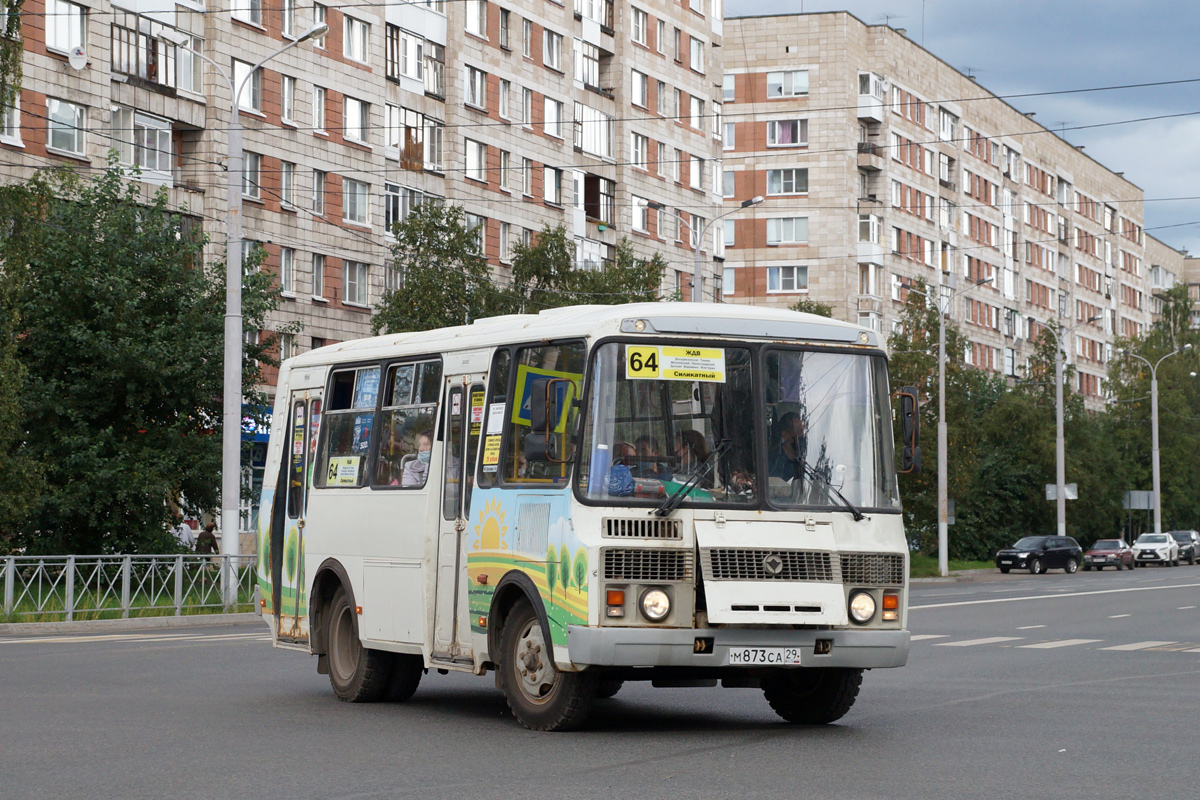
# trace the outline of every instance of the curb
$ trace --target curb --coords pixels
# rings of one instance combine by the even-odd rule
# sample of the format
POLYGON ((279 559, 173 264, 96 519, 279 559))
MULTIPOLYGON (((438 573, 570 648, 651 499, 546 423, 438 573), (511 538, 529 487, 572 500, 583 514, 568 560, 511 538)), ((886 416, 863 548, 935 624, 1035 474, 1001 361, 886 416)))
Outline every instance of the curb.
POLYGON ((95 632, 109 630, 161 629, 241 624, 261 621, 261 616, 252 612, 243 613, 148 617, 125 619, 61 622, 15 623, 0 624, 0 634, 67 633, 95 632))
POLYGON ((953 573, 948 577, 910 578, 910 584, 928 584, 959 583, 972 582, 976 580, 976 574, 971 574, 978 571, 965 571, 961 573, 953 573))

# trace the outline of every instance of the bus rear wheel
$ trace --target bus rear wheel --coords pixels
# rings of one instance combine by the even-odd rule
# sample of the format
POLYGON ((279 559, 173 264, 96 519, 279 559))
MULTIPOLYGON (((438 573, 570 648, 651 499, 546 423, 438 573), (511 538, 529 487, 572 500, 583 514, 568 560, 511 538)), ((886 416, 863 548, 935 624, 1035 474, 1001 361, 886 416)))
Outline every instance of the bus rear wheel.
POLYGON ((522 600, 515 606, 505 622, 501 648, 500 683, 510 709, 519 722, 531 730, 560 731, 577 729, 584 724, 597 694, 597 677, 595 671, 561 672, 553 664, 553 656, 537 614, 527 601, 522 600))
POLYGON ((348 702, 373 702, 379 700, 387 690, 392 676, 393 659, 391 653, 364 648, 358 636, 355 623, 355 610, 344 588, 339 587, 334 595, 330 606, 326 638, 330 681, 335 694, 341 700, 348 702))
POLYGON ((771 708, 781 717, 791 723, 815 725, 832 723, 846 714, 854 704, 862 682, 862 670, 849 668, 801 668, 784 670, 763 681, 763 692, 771 708))

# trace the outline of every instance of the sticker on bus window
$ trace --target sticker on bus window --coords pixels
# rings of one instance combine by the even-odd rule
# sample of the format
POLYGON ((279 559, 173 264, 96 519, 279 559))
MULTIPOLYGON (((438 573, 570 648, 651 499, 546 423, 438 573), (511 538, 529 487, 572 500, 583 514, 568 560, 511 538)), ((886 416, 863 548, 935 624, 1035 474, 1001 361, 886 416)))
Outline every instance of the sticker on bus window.
POLYGON ((326 483, 327 486, 357 486, 358 480, 360 456, 342 456, 340 457, 330 457, 326 483))
POLYGON ((484 412, 484 402, 485 396, 483 391, 471 392, 470 436, 478 436, 481 430, 484 412))
POLYGON ((501 435, 490 435, 485 437, 482 460, 482 462, 485 466, 491 466, 498 465, 500 456, 501 435))
POLYGON ((680 381, 714 382, 725 383, 725 350, 720 348, 667 347, 644 346, 626 346, 626 378, 631 379, 650 379, 680 381))
POLYGON ((498 435, 503 432, 505 403, 494 403, 489 407, 488 414, 486 432, 487 436, 498 435))

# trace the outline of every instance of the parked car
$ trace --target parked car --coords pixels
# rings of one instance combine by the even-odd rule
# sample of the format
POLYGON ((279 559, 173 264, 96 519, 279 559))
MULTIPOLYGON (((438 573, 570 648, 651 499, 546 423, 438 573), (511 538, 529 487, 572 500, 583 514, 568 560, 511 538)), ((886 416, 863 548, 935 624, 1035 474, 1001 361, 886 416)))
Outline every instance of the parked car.
POLYGON ((1170 531, 1169 533, 1176 541, 1179 547, 1179 561, 1186 559, 1190 565, 1194 565, 1200 556, 1200 534, 1194 530, 1183 530, 1181 531, 1170 531))
POLYGON ((1088 571, 1094 568, 1101 570, 1108 566, 1115 567, 1119 572, 1122 568, 1133 569, 1136 562, 1132 548, 1127 543, 1120 539, 1102 539, 1095 542, 1091 548, 1083 554, 1083 570, 1088 571))
POLYGON ((1179 545, 1172 535, 1166 534, 1144 533, 1137 539, 1132 548, 1137 562, 1139 566, 1152 563, 1158 563, 1166 565, 1175 566, 1179 565, 1179 545))
POLYGON ((1072 537, 1044 536, 1029 536, 1021 539, 1010 548, 999 550, 996 556, 996 564, 1002 573, 1007 573, 1012 569, 1029 569, 1031 574, 1041 574, 1050 569, 1062 569, 1068 573, 1075 573, 1082 561, 1082 548, 1072 537))

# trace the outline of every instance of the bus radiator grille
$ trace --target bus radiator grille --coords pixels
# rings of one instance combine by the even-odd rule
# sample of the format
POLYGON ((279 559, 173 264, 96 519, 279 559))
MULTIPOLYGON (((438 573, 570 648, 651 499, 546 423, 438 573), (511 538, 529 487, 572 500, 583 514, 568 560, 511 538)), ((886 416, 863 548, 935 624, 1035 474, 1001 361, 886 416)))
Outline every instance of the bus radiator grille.
POLYGON ((836 565, 829 552, 758 549, 725 548, 702 549, 702 564, 705 579, 712 580, 786 581, 835 582, 840 578, 835 572, 836 565))
POLYGON ((904 560, 901 554, 873 553, 842 553, 841 558, 842 579, 844 583, 859 586, 902 586, 904 582, 904 560))
POLYGON ((603 536, 607 538, 642 538, 664 540, 682 540, 682 532, 680 522, 674 519, 632 519, 606 518, 604 522, 603 536))
POLYGON ((688 550, 614 549, 603 550, 604 580, 646 583, 667 582, 690 582, 693 577, 693 553, 688 550))

